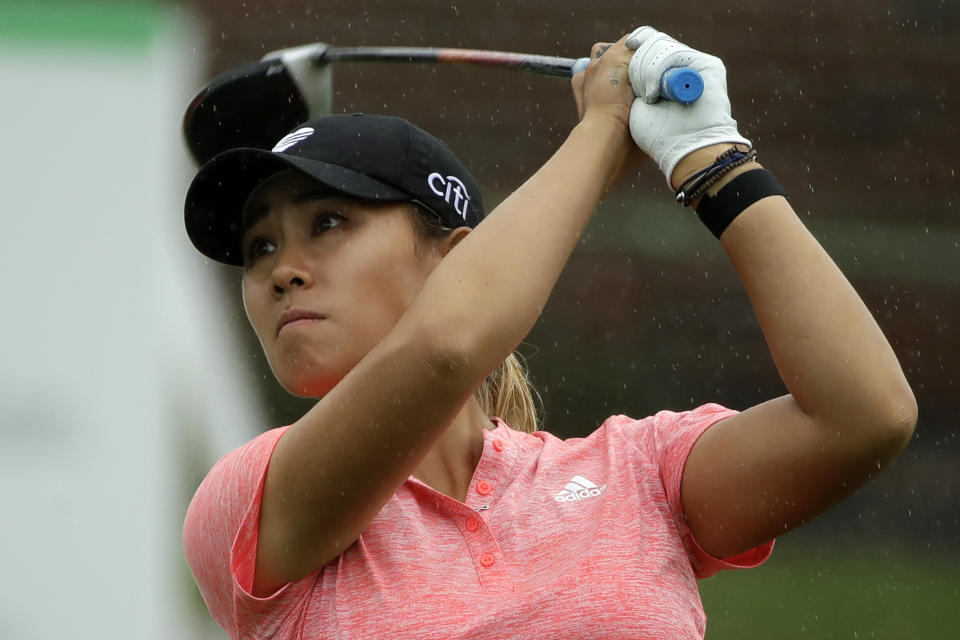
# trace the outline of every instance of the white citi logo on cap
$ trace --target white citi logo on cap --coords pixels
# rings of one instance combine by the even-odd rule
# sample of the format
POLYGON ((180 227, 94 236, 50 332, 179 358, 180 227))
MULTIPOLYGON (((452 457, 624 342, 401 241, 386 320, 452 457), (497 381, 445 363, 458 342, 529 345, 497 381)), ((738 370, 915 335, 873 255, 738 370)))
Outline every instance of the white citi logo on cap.
POLYGON ((311 136, 314 132, 314 129, 310 127, 303 127, 281 138, 272 149, 272 152, 281 152, 286 150, 311 136))
POLYGON ((428 177, 427 181, 431 191, 453 206, 454 210, 466 221, 468 208, 470 197, 464 184, 460 179, 455 176, 448 176, 444 177, 436 172, 432 172, 428 177))

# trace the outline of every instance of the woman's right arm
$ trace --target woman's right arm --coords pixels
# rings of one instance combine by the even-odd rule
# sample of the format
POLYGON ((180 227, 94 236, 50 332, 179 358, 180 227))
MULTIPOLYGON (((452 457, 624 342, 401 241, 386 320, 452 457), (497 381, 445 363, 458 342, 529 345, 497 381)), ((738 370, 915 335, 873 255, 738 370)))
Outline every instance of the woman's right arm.
POLYGON ((585 115, 551 159, 444 257, 392 331, 358 363, 340 383, 281 437, 271 457, 262 502, 254 587, 254 595, 267 595, 283 584, 312 573, 343 552, 354 541, 401 484, 411 474, 486 376, 515 349, 536 322, 560 273, 611 178, 617 174, 634 145, 628 131, 629 108, 634 97, 626 72, 631 53, 621 39, 573 83, 585 115))

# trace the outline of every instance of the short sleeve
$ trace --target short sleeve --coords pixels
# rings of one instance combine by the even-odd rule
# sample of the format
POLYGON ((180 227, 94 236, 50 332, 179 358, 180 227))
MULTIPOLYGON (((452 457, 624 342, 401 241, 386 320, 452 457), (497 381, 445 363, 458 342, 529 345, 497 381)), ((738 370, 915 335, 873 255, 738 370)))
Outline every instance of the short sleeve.
POLYGON ((183 543, 185 556, 205 602, 213 618, 232 638, 247 637, 271 637, 297 617, 290 615, 305 606, 305 601, 315 577, 310 576, 284 586, 266 598, 256 598, 252 593, 258 535, 259 514, 266 471, 274 448, 287 427, 270 430, 227 454, 216 463, 198 488, 188 508, 183 529, 183 543))
POLYGON ((772 552, 774 544, 772 540, 740 554, 725 558, 717 558, 704 551, 694 537, 684 516, 681 495, 681 484, 686 461, 696 442, 710 427, 724 419, 739 413, 717 404, 708 404, 686 412, 662 411, 644 421, 641 436, 646 453, 652 457, 651 463, 657 468, 666 496, 670 512, 678 529, 697 578, 701 579, 709 577, 721 570, 754 568, 765 562, 772 552))

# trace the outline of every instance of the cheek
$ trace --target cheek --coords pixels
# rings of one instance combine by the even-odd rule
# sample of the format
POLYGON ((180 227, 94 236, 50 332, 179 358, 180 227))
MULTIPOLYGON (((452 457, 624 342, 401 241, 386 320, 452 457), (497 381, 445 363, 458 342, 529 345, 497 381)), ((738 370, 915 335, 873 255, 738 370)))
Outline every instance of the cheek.
POLYGON ((405 214, 388 214, 376 220, 380 226, 357 238, 356 244, 345 248, 343 260, 336 263, 344 270, 339 273, 350 281, 347 290, 351 300, 349 304, 362 314, 365 309, 376 310, 376 315, 395 323, 420 291, 437 261, 418 255, 415 250, 416 243, 413 230, 405 214))
POLYGON ((266 319, 266 304, 262 302, 264 293, 258 285, 254 284, 250 284, 244 279, 242 286, 242 295, 243 305, 249 322, 254 330, 257 334, 261 344, 264 344, 265 333, 268 329, 266 319))
POLYGON ((371 302, 375 300, 382 314, 388 315, 393 323, 405 312, 421 289, 429 273, 421 263, 397 258, 391 261, 385 261, 377 268, 366 273, 364 279, 367 284, 366 288, 371 302))

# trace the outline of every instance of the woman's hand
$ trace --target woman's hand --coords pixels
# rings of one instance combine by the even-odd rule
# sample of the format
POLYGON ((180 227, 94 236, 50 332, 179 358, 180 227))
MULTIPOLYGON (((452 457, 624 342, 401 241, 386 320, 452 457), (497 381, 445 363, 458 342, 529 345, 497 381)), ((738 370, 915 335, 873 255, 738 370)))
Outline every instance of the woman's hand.
POLYGON ((615 43, 596 42, 591 49, 590 62, 584 71, 573 76, 571 82, 579 117, 582 121, 587 115, 602 114, 611 116, 627 127, 629 126, 629 114, 635 96, 630 83, 628 72, 629 64, 633 51, 627 48, 625 44, 628 34, 615 43))
MULTIPOLYGON (((716 57, 693 49, 646 25, 637 29, 626 39, 624 46, 635 49, 629 64, 629 79, 637 97, 631 108, 629 121, 631 134, 635 142, 655 160, 671 187, 675 188, 683 178, 675 170, 684 158, 701 149, 715 145, 750 144, 737 130, 737 123, 731 116, 731 108, 727 94, 726 71, 722 61, 716 57), (687 67, 696 70, 703 77, 704 89, 702 96, 693 104, 685 105, 661 99, 660 82, 664 72, 673 67, 687 67)), ((712 164, 714 155, 692 171, 712 164)), ((689 171, 690 163, 686 161, 682 170, 689 171)))
POLYGON ((631 33, 614 43, 597 43, 593 45, 589 64, 585 70, 572 76, 571 85, 580 121, 596 117, 610 119, 623 127, 623 145, 612 151, 622 155, 618 170, 607 185, 608 189, 623 175, 634 168, 648 157, 630 138, 629 125, 631 107, 636 97, 630 83, 628 70, 633 51, 625 45, 631 33))

